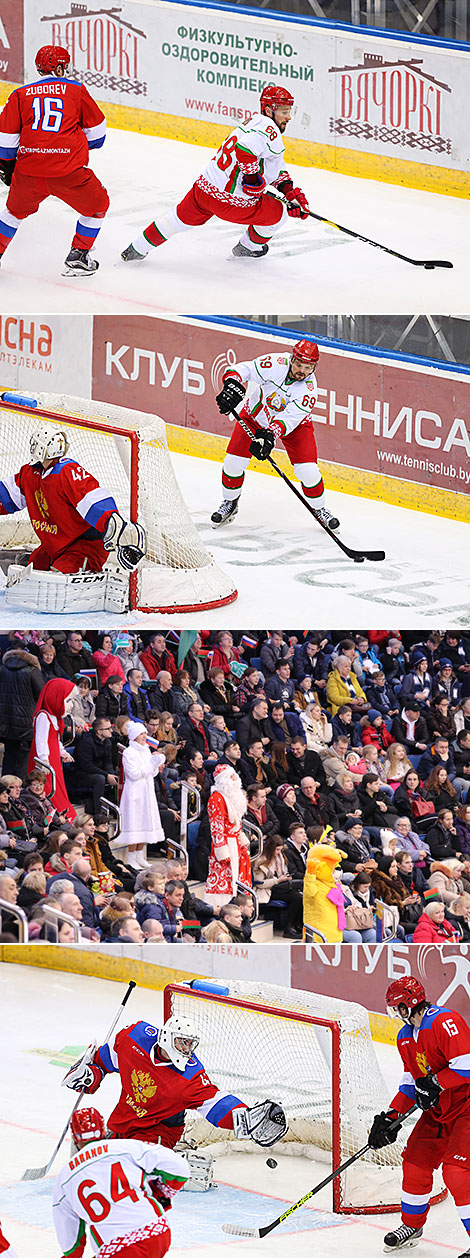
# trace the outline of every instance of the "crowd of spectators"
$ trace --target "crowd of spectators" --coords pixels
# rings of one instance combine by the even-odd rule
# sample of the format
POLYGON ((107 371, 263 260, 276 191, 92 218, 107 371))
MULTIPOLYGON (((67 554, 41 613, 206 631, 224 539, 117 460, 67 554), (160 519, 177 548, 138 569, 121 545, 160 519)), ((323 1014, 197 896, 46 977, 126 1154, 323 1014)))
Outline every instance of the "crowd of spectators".
MULTIPOLYGON (((286 631, 202 634, 54 631, 17 631, 0 636, 0 740, 4 747, 0 784, 0 900, 25 910, 30 940, 57 938, 48 921, 47 907, 57 908, 79 924, 82 938, 109 943, 189 939, 242 944, 251 938, 254 907, 249 894, 237 894, 230 903, 215 909, 203 899, 212 839, 207 808, 215 765, 230 765, 239 776, 247 799, 247 817, 264 835, 262 852, 253 844, 252 883, 261 914, 292 940, 302 938, 302 889, 309 842, 334 844, 342 853, 339 876, 346 912, 345 942, 376 939, 376 902, 395 908, 396 934, 410 941, 470 940, 470 630, 441 633, 373 632, 286 631), (102 800, 119 803, 122 786, 122 754, 130 721, 142 723, 165 760, 153 779, 161 827, 145 850, 119 851, 102 800), (33 736, 33 716, 45 682, 62 677, 75 684, 63 737, 65 785, 75 814, 72 820, 53 806, 47 769, 28 764, 33 736), (198 794, 203 808, 198 821, 190 822, 187 860, 170 859, 180 835, 181 784, 187 782, 191 815, 198 794)), ((1 940, 18 938, 17 919, 3 907, 1 940)), ((73 927, 65 921, 58 928, 58 942, 71 942, 73 927)))

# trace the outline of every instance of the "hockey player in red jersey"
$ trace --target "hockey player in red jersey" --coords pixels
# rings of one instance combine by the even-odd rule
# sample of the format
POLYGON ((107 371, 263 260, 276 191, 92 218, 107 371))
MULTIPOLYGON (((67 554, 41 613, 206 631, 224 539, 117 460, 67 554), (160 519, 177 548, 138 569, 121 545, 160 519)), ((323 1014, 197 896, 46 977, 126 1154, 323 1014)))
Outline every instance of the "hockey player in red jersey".
POLYGON ((14 514, 26 507, 40 544, 30 557, 33 569, 47 571, 51 569, 64 574, 77 573, 84 568, 90 572, 101 572, 111 550, 115 550, 120 567, 131 572, 146 553, 146 535, 142 526, 126 521, 120 514, 113 496, 99 485, 98 481, 74 459, 66 456, 69 446, 67 434, 52 426, 43 425, 30 439, 30 463, 23 465, 17 473, 0 481, 0 515, 14 514))
POLYGON ((206 223, 214 216, 229 222, 246 225, 246 229, 232 252, 237 257, 262 257, 267 253, 271 237, 281 226, 288 215, 305 220, 309 211, 307 198, 301 189, 296 187, 284 164, 284 149, 283 134, 292 114, 295 99, 285 87, 270 84, 265 87, 260 97, 260 111, 231 132, 182 201, 168 213, 150 224, 121 254, 126 262, 142 259, 155 247, 165 243, 171 236, 206 223), (282 194, 284 202, 268 190, 270 186, 282 194))
POLYGON ((183 1135, 186 1108, 195 1110, 216 1127, 232 1131, 238 1139, 251 1139, 265 1148, 280 1140, 287 1130, 287 1122, 281 1105, 268 1099, 250 1108, 236 1096, 221 1090, 212 1082, 195 1052, 200 1040, 189 1018, 173 1014, 159 1029, 144 1022, 138 1022, 118 1032, 113 1043, 106 1043, 97 1048, 93 1046, 68 1072, 64 1079, 64 1085, 78 1091, 95 1093, 107 1073, 119 1073, 121 1081, 121 1095, 108 1121, 108 1127, 116 1138, 159 1142, 167 1148, 173 1148, 183 1135))
POLYGON ((2 1258, 18 1258, 17 1252, 4 1236, 2 1232, 1 1225, 0 1228, 0 1255, 2 1255, 2 1258))
POLYGON ((227 416, 243 402, 239 415, 253 432, 251 437, 236 423, 225 454, 222 475, 223 502, 211 517, 213 528, 228 524, 237 513, 239 500, 251 455, 260 460, 266 459, 272 452, 277 437, 281 439, 303 491, 319 519, 331 529, 339 528, 339 521, 326 506, 323 478, 317 461, 317 451, 312 415, 319 394, 314 373, 320 356, 316 342, 304 339, 295 344, 292 350, 263 355, 254 360, 235 364, 224 372, 222 391, 215 397, 219 412, 227 416), (250 400, 245 400, 248 386, 250 400))
MULTIPOLYGON (((384 1237, 384 1250, 388 1252, 418 1245, 428 1213, 434 1170, 441 1166, 444 1181, 455 1202, 464 1227, 470 1237, 470 1156, 467 1142, 470 1138, 470 1028, 459 1013, 428 1003, 422 984, 412 976, 393 981, 386 992, 386 1005, 392 1016, 400 1015, 405 1024, 398 1033, 397 1043, 404 1069, 398 1091, 392 1100, 388 1111, 375 1116, 368 1142, 373 1149, 385 1147, 397 1138, 397 1129, 391 1131, 390 1124, 400 1114, 404 1115, 415 1104, 424 1111, 409 1137, 403 1154, 402 1225, 384 1237)), ((459 1257, 470 1258, 470 1247, 459 1257)))
POLYGON ((82 1258, 88 1238, 96 1258, 163 1258, 170 1246, 171 1236, 166 1215, 177 1192, 186 1185, 190 1173, 188 1163, 180 1155, 161 1146, 150 1145, 138 1140, 114 1140, 107 1135, 101 1114, 93 1108, 77 1110, 71 1120, 72 1148, 69 1160, 56 1178, 53 1202, 53 1216, 56 1233, 64 1258, 82 1258))
POLYGON ((48 196, 53 196, 71 206, 79 215, 70 251, 65 261, 64 275, 92 275, 100 265, 88 255, 98 234, 109 205, 109 198, 106 190, 88 166, 89 150, 101 147, 105 140, 106 123, 104 115, 83 84, 68 75, 70 56, 65 48, 45 46, 38 50, 35 63, 41 81, 17 88, 10 96, 0 116, 0 176, 10 188, 5 208, 0 214, 0 259, 23 220, 35 212, 48 196))

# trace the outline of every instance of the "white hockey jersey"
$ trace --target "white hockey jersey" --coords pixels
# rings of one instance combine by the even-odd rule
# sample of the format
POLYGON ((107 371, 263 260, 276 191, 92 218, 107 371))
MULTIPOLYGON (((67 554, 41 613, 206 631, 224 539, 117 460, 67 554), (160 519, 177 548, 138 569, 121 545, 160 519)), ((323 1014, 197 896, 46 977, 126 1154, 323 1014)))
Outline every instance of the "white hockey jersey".
POLYGON ((284 166, 284 142, 282 134, 271 118, 256 112, 249 121, 235 128, 223 143, 195 183, 205 191, 229 203, 246 208, 253 199, 246 195, 241 186, 243 175, 248 167, 248 173, 260 173, 264 178, 267 185, 272 184, 281 177, 290 178, 284 166), (243 163, 244 169, 240 166, 240 159, 243 163))
POLYGON ((248 390, 248 404, 251 417, 256 419, 257 426, 270 428, 278 438, 290 434, 302 423, 310 420, 318 397, 318 386, 313 372, 303 381, 287 381, 291 355, 287 353, 280 354, 268 354, 251 361, 236 363, 234 367, 226 371, 224 378, 236 377, 254 388, 248 390))
POLYGON ((105 1139, 88 1143, 80 1152, 75 1153, 61 1171, 56 1181, 53 1200, 53 1217, 57 1238, 63 1254, 73 1258, 81 1258, 85 1247, 87 1235, 94 1254, 116 1237, 131 1234, 159 1223, 164 1212, 162 1204, 152 1196, 149 1181, 159 1179, 165 1196, 172 1197, 190 1176, 189 1166, 182 1156, 165 1147, 133 1140, 105 1139))

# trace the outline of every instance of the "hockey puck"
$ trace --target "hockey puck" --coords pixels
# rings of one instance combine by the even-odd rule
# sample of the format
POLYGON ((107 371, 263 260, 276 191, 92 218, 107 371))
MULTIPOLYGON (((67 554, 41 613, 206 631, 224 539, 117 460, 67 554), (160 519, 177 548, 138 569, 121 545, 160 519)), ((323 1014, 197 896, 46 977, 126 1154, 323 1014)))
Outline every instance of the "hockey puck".
POLYGON ((364 557, 360 555, 354 557, 354 562, 359 563, 365 562, 364 561, 364 557))
POLYGON ((425 262, 424 265, 424 269, 435 269, 435 264, 432 262, 425 262))
POLYGON ((270 1169, 274 1169, 276 1168, 278 1164, 276 1160, 272 1158, 268 1158, 266 1162, 266 1164, 270 1169))

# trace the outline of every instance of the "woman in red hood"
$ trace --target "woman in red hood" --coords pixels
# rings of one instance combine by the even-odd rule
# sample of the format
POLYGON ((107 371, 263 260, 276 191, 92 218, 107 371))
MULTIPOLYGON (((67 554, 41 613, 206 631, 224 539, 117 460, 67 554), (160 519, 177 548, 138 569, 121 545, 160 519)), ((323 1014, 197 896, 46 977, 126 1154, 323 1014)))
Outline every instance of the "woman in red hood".
MULTIPOLYGON (((33 739, 28 762, 28 772, 36 767, 35 758, 37 757, 53 769, 55 776, 55 789, 51 799, 53 805, 59 814, 65 816, 68 822, 73 822, 76 816, 75 811, 68 798, 63 775, 62 762, 72 762, 73 759, 65 750, 60 739, 64 731, 64 717, 67 711, 67 701, 77 687, 69 679, 55 678, 46 683, 38 700, 33 717, 33 739)), ((46 781, 46 795, 51 788, 51 780, 46 781)))

